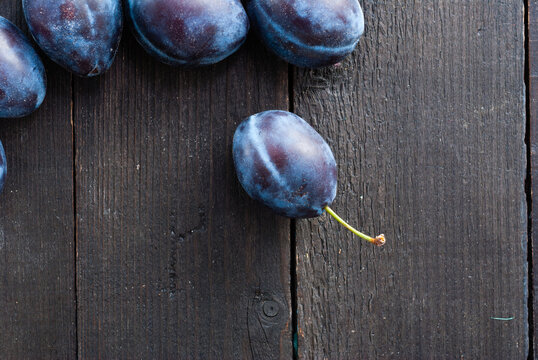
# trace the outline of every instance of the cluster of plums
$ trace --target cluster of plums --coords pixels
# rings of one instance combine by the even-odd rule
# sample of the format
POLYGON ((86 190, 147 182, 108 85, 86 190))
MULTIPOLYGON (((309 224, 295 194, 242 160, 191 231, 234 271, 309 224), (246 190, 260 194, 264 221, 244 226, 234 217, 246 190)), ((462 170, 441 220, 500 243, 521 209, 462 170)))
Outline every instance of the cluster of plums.
MULTIPOLYGON (((364 30, 364 16, 357 0, 246 0, 246 9, 239 0, 125 0, 125 10, 135 36, 146 51, 164 63, 189 67, 213 64, 222 60, 234 53, 244 43, 251 24, 264 43, 279 56, 290 63, 304 67, 320 67, 337 63, 353 51, 364 30)), ((22 0, 23 9, 30 32, 39 46, 48 57, 69 71, 80 76, 89 77, 102 74, 111 66, 118 48, 123 27, 122 0, 22 0)), ((39 107, 45 97, 46 79, 44 68, 38 55, 24 35, 10 22, 0 16, 0 118, 25 116, 39 107)))
MULTIPOLYGON (((167 64, 189 67, 201 66, 217 63, 237 51, 244 42, 251 25, 265 45, 281 58, 297 66, 313 68, 331 65, 339 62, 353 51, 364 30, 364 18, 358 0, 245 0, 246 7, 238 0, 125 0, 125 11, 135 37, 148 53, 167 64)), ((233 154, 239 179, 248 194, 282 215, 294 218, 313 217, 328 212, 353 231, 364 237, 340 219, 328 206, 336 195, 336 164, 332 152, 319 134, 298 116, 282 111, 269 111, 251 116, 240 125, 234 137, 233 154)), ((46 55, 70 72, 83 77, 97 76, 109 69, 115 58, 123 28, 122 0, 22 0, 25 18, 33 38, 46 55)), ((13 118, 26 116, 38 108, 44 100, 46 92, 46 76, 44 67, 37 53, 22 32, 6 19, 0 17, 0 118, 13 118)), ((5 180, 6 166, 5 155, 0 142, 0 192, 5 180)), ((380 245, 385 239, 365 237, 371 241, 380 245)))

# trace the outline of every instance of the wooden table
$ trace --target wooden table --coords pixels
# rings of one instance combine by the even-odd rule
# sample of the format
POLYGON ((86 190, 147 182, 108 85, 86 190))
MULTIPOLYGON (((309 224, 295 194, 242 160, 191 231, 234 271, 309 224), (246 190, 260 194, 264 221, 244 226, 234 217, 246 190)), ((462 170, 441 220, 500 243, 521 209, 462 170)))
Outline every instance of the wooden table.
MULTIPOLYGON (((213 67, 187 71, 162 65, 144 53, 127 29, 115 63, 106 75, 93 79, 77 79, 47 60, 48 96, 42 108, 29 118, 0 122, 0 137, 6 148, 9 168, 6 187, 0 198, 0 358, 5 359, 386 359, 531 359, 537 346, 534 304, 538 304, 531 238, 538 230, 528 221, 538 188, 538 155, 538 1, 395 0, 363 2, 368 29, 354 55, 337 67, 315 71, 292 68, 266 51, 253 36, 236 55, 213 67), (277 216, 247 198, 234 173, 230 147, 235 126, 246 116, 265 109, 289 109, 304 117, 329 141, 339 164, 339 189, 333 208, 351 223, 370 233, 384 232, 389 240, 383 249, 364 244, 327 217, 293 222, 277 216)), ((20 0, 1 0, 0 13, 25 30, 20 0)))

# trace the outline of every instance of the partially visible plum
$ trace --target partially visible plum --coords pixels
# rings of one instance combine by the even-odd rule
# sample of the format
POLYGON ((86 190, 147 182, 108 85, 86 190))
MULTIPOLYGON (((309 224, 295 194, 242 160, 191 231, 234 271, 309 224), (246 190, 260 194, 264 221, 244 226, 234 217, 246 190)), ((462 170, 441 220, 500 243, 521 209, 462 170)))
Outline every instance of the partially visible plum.
POLYGON ((176 0, 127 0, 127 6, 134 34, 146 51, 163 62, 172 65, 179 65, 192 67, 217 63, 235 52, 244 42, 249 29, 248 16, 239 0, 198 0, 194 1, 176 0))
POLYGON ((280 57, 290 63, 301 67, 314 68, 331 65, 339 62, 352 52, 364 31, 364 16, 358 0, 247 0, 247 11, 253 27, 267 46, 280 57))
POLYGON ((2 143, 0 140, 0 194, 5 184, 5 180, 7 172, 7 166, 6 157, 3 146, 2 147, 2 143))
POLYGON ((24 34, 14 25, 5 18, 0 17, 0 118, 13 118, 22 117, 28 115, 34 111, 40 106, 44 99, 46 94, 46 76, 44 67, 38 55, 24 34))
POLYGON ((319 216, 326 211, 352 232, 364 239, 377 245, 383 245, 385 241, 383 234, 373 238, 362 233, 353 228, 339 217, 329 207, 336 195, 337 185, 337 166, 332 152, 325 140, 303 119, 292 113, 284 111, 273 110, 252 115, 241 123, 234 134, 233 145, 233 157, 238 178, 243 187, 250 197, 261 202, 279 214, 291 218, 307 218, 319 216))
POLYGON ((120 41, 123 24, 121 0, 22 0, 25 15, 30 31, 38 44, 49 57, 61 66, 79 76, 88 77, 100 75, 109 69, 114 60, 120 41))

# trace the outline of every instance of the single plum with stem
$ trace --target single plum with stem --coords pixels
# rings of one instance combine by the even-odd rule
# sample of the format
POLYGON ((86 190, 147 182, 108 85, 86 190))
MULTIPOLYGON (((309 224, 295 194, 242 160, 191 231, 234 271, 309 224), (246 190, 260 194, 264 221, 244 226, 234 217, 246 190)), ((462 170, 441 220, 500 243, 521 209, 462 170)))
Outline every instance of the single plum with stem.
POLYGON ((320 216, 325 211, 352 232, 367 241, 379 246, 385 243, 384 234, 374 238, 359 232, 344 221, 329 207, 336 195, 337 185, 337 167, 333 153, 323 138, 304 120, 293 113, 277 110, 270 110, 250 116, 239 125, 234 135, 233 144, 233 157, 238 178, 241 184, 250 197, 262 203, 281 215, 291 218, 308 218, 320 216))

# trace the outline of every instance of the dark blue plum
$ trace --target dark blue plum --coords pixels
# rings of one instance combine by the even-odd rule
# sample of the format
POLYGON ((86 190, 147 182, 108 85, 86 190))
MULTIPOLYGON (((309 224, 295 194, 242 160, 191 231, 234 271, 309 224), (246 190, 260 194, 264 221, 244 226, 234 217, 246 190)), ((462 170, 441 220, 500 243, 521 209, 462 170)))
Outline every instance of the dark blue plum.
POLYGON ((0 140, 0 192, 1 192, 4 186, 7 172, 7 166, 6 157, 3 146, 2 147, 2 143, 0 140))
POLYGON ((307 218, 321 215, 325 207, 331 204, 336 195, 337 183, 337 167, 332 151, 322 137, 305 121, 296 115, 285 111, 272 110, 253 115, 240 124, 235 133, 233 141, 233 157, 239 181, 250 197, 261 202, 283 216, 294 218, 307 218))
POLYGON ((267 46, 279 56, 288 62, 301 67, 315 68, 331 65, 339 62, 352 52, 364 31, 364 16, 358 0, 247 0, 247 11, 253 27, 267 46))
POLYGON ((14 25, 3 17, 0 17, 0 118, 11 118, 22 117, 28 115, 34 111, 40 106, 44 99, 46 94, 46 77, 44 67, 38 55, 24 34, 14 25))
POLYGON ((30 31, 38 44, 51 59, 69 71, 79 76, 88 77, 100 75, 109 69, 114 60, 121 37, 123 22, 121 0, 22 0, 25 15, 30 31))
POLYGON ((248 17, 239 0, 198 0, 194 1, 178 0, 127 0, 129 16, 136 38, 146 51, 163 62, 171 65, 192 67, 217 63, 235 52, 244 42, 249 29, 248 17))

